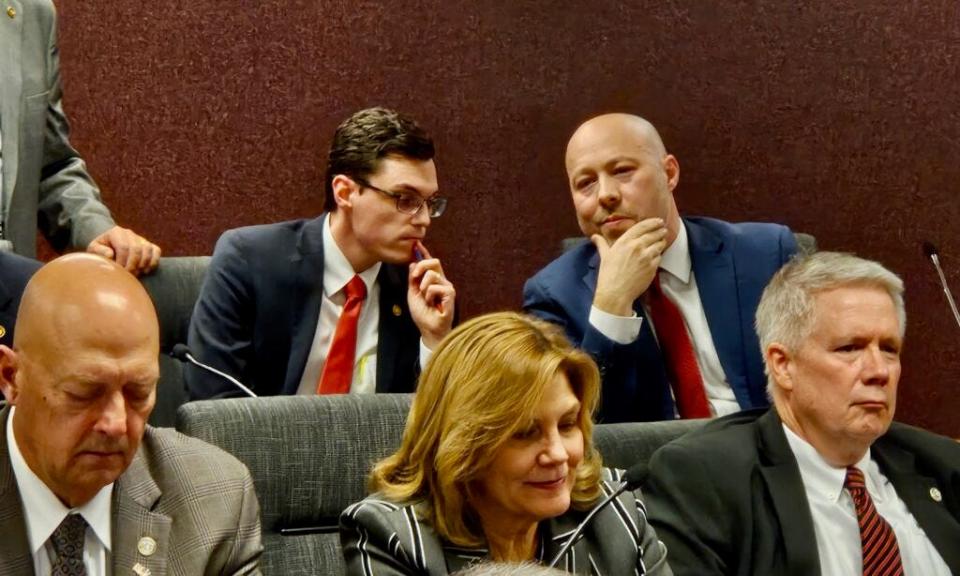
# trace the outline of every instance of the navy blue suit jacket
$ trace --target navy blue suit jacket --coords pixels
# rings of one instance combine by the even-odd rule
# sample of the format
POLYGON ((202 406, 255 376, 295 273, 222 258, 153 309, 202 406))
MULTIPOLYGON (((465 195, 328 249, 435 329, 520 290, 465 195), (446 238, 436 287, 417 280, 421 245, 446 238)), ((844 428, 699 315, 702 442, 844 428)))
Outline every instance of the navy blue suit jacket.
MULTIPOLYGON (((233 376, 260 395, 296 394, 318 323, 323 287, 323 242, 321 217, 227 230, 218 241, 191 320, 188 341, 191 351, 197 359, 233 376)), ((418 371, 420 333, 410 316, 406 298, 407 284, 407 267, 384 263, 378 277, 380 288, 379 336, 377 351, 377 392, 413 392, 418 371)), ((240 395, 239 391, 218 377, 189 365, 184 373, 191 399, 240 395)))
POLYGON ((32 275, 43 265, 38 261, 6 252, 0 252, 0 345, 12 346, 16 318, 22 293, 32 275))
MULTIPOLYGON (((753 325, 755 312, 763 289, 771 277, 796 251, 796 242, 790 230, 782 225, 758 223, 731 223, 709 218, 682 218, 688 234, 693 271, 708 324, 723 370, 742 409, 768 406, 765 388, 766 384, 759 344, 753 325)), ((603 390, 598 420, 604 422, 673 420, 675 411, 668 381, 658 346, 639 299, 634 305, 637 315, 644 318, 639 338, 631 344, 619 344, 602 335, 588 321, 597 281, 599 255, 591 242, 585 242, 555 260, 526 282, 524 289, 524 310, 562 326, 573 343, 591 354, 600 368, 603 381, 603 390)))

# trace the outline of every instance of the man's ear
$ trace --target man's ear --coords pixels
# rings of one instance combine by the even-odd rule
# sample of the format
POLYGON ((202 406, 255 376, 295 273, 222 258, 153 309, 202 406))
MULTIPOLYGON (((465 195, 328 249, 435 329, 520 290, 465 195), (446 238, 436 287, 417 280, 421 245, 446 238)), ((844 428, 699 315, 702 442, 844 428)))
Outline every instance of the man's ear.
POLYGON ((769 345, 765 351, 764 358, 769 376, 773 381, 774 385, 784 391, 791 391, 794 386, 792 379, 791 371, 792 357, 790 352, 784 345, 774 342, 769 345))
POLYGON ((679 182, 680 170, 678 160, 671 154, 667 154, 663 159, 663 166, 667 176, 668 188, 672 193, 679 182))
POLYGON ((334 200, 337 205, 338 209, 347 208, 352 208, 352 203, 351 194, 355 191, 359 191, 359 186, 351 179, 347 176, 340 174, 336 174, 332 179, 331 184, 334 200))
POLYGON ((16 377, 19 367, 19 359, 17 353, 6 345, 0 345, 0 389, 10 405, 16 405, 19 392, 16 377))

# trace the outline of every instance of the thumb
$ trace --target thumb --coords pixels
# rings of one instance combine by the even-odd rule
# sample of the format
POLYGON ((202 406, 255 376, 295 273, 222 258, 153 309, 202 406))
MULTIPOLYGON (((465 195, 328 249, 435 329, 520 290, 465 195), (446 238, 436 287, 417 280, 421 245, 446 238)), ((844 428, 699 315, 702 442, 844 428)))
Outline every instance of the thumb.
POLYGON ((607 241, 601 234, 595 234, 590 237, 590 241, 595 245, 600 256, 601 260, 605 258, 610 249, 610 245, 607 241))

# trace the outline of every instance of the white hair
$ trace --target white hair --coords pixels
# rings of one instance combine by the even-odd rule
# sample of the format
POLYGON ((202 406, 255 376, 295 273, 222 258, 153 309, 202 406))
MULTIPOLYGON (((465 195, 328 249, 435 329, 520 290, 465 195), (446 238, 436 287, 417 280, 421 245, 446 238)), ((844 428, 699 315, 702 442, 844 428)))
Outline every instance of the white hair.
MULTIPOLYGON (((860 258, 852 254, 836 252, 817 252, 810 255, 795 257, 775 274, 764 290, 756 312, 755 325, 763 355, 773 342, 794 350, 808 337, 812 329, 815 311, 815 296, 820 292, 841 287, 856 286, 875 287, 886 291, 893 302, 898 318, 901 339, 906 329, 906 315, 903 295, 904 291, 903 281, 895 274, 877 262, 860 258)), ((772 394, 773 384, 767 366, 768 394, 772 394)))

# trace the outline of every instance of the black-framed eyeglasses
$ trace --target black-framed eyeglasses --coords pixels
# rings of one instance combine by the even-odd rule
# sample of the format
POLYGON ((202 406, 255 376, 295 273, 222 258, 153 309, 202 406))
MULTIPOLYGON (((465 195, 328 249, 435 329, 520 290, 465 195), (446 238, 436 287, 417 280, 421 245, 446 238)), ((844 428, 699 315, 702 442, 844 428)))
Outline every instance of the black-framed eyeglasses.
POLYGON ((448 198, 435 195, 430 198, 426 199, 417 194, 406 194, 385 190, 371 184, 365 180, 360 178, 352 178, 362 187, 371 189, 395 200, 397 210, 402 213, 410 215, 416 215, 425 204, 430 218, 435 218, 441 216, 446 209, 448 198))

